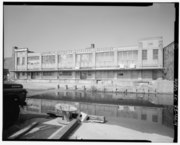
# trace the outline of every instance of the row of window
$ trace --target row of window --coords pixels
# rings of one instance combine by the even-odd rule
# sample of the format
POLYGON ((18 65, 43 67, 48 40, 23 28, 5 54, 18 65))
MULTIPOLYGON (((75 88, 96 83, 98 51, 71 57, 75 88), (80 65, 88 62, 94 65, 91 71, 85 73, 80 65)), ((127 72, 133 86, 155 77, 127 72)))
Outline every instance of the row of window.
POLYGON ((45 56, 42 56, 42 64, 54 64, 55 62, 55 55, 49 55, 45 56))
MULTIPOLYGON (((112 71, 108 72, 110 71, 97 72, 95 73, 91 71, 85 71, 81 72, 76 72, 76 78, 85 79, 92 78, 93 74, 96 76, 93 76, 97 79, 101 80, 102 79, 110 79, 116 77, 115 72, 112 71)), ((134 71, 128 72, 122 71, 118 71, 117 74, 117 78, 120 79, 135 79, 139 78, 139 75, 140 71, 134 71)), ((51 72, 43 72, 42 76, 56 77, 70 77, 72 76, 72 72, 68 71, 64 71, 62 72, 57 72, 59 73, 51 72)), ((141 75, 142 78, 145 79, 151 79, 155 80, 158 79, 159 75, 158 71, 143 71, 141 75)), ((40 76, 40 72, 32 72, 34 73, 30 73, 27 75, 40 76)), ((24 71, 21 75, 21 76, 25 76, 26 74, 24 71)))
POLYGON ((58 55, 58 63, 62 63, 71 62, 73 61, 73 55, 71 54, 68 54, 64 55, 58 55))
POLYGON ((132 51, 124 51, 118 52, 118 60, 137 60, 138 58, 138 50, 134 50, 132 51))
MULTIPOLYGON (((152 121, 154 122, 158 122, 158 116, 156 115, 152 115, 152 121)), ((141 114, 141 120, 147 120, 147 114, 141 114)))
MULTIPOLYGON (((124 51, 118 52, 118 61, 123 60, 137 60, 138 56, 138 51, 136 50, 132 50, 134 51, 124 51)), ((108 62, 114 61, 114 53, 112 52, 104 52, 100 53, 97 53, 96 56, 96 61, 101 62, 107 61, 108 62)), ((92 54, 80 54, 76 55, 76 61, 80 63, 81 62, 91 62, 92 60, 92 54)), ((67 54, 69 55, 59 55, 58 57, 58 61, 59 63, 72 62, 73 60, 73 55, 71 54, 67 54)), ((42 56, 42 64, 54 64, 55 62, 55 55, 45 55, 47 56, 42 56)), ((17 65, 25 65, 25 57, 19 58, 21 57, 17 57, 17 65)), ((147 50, 142 50, 142 60, 146 60, 148 59, 147 50)), ((158 58, 158 49, 153 49, 153 60, 157 60, 158 58)), ((39 60, 39 56, 30 56, 32 57, 28 57, 28 62, 35 61, 39 60)))
POLYGON ((25 57, 17 57, 17 65, 25 65, 25 57), (22 60, 21 61, 21 59, 22 59, 22 60))
MULTIPOLYGON (((153 60, 157 60, 158 58, 158 49, 153 49, 153 60)), ((147 56, 147 50, 142 50, 142 60, 147 60, 148 59, 147 56)))

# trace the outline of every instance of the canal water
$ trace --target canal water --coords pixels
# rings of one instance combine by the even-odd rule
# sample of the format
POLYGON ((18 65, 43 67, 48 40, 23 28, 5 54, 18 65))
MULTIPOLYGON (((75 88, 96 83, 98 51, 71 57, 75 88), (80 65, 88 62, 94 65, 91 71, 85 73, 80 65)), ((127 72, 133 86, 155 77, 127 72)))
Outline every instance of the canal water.
POLYGON ((172 100, 173 96, 169 96, 168 94, 154 94, 148 93, 150 94, 140 93, 108 93, 102 92, 80 91, 68 91, 54 90, 50 91, 36 95, 31 96, 27 98, 27 106, 25 109, 26 111, 36 113, 46 113, 55 111, 55 105, 59 103, 71 104, 78 108, 79 111, 84 112, 88 114, 95 115, 105 116, 106 120, 112 120, 127 119, 156 124, 163 125, 173 128, 173 111, 172 100))
POLYGON ((140 103, 140 105, 144 105, 146 106, 151 104, 160 105, 173 105, 173 94, 163 93, 145 93, 141 92, 137 93, 125 92, 116 92, 118 93, 112 92, 104 92, 88 91, 84 91, 76 90, 78 91, 70 90, 49 90, 43 93, 42 91, 40 94, 36 95, 35 94, 30 96, 32 98, 52 99, 64 100, 71 101, 79 101, 93 103, 97 103, 116 104, 123 103, 128 104, 133 103, 137 104, 140 103))

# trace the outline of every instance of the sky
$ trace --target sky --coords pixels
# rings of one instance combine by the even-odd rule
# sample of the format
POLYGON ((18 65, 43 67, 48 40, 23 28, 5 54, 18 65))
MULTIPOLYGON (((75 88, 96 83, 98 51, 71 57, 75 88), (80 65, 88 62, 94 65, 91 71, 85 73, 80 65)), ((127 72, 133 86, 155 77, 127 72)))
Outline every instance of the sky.
POLYGON ((174 28, 175 12, 174 5, 169 3, 156 3, 152 6, 148 7, 132 7, 110 6, 39 6, 30 6, 26 5, 18 6, 4 6, 3 20, 4 28, 4 57, 10 57, 12 54, 12 48, 15 46, 22 48, 27 48, 32 51, 39 52, 47 52, 54 51, 80 49, 89 47, 93 42, 97 48, 110 47, 114 47, 136 45, 138 44, 138 40, 148 37, 152 37, 163 36, 163 45, 165 46, 174 41, 174 28))

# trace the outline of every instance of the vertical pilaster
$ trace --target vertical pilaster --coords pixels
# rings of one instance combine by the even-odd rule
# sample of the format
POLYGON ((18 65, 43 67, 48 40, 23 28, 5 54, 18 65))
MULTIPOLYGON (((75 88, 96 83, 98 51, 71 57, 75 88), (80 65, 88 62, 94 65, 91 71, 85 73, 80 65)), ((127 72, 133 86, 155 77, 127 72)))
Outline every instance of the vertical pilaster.
POLYGON ((76 77, 76 72, 74 70, 72 73, 72 79, 74 79, 75 81, 76 77))
POLYGON ((148 65, 150 65, 154 62, 153 57, 153 49, 151 48, 152 49, 147 49, 147 57, 148 65))
POLYGON ((40 72, 40 79, 43 79, 42 74, 43 76, 43 72, 40 72))
POLYGON ((140 67, 141 68, 143 64, 142 63, 142 50, 143 46, 142 42, 139 42, 138 47, 138 67, 140 67))
POLYGON ((159 108, 158 111, 158 123, 161 124, 162 124, 162 108, 159 108))
MULTIPOLYGON (((25 69, 27 72, 28 69, 28 50, 27 48, 25 55, 25 69)), ((27 73, 26 71, 25 76, 26 81, 28 78, 27 73)))
POLYGON ((28 70, 28 50, 27 48, 25 55, 25 70, 28 70))
POLYGON ((114 51, 114 66, 117 67, 118 66, 117 61, 117 47, 114 51))
POLYGON ((55 68, 57 71, 58 67, 58 55, 56 51, 55 58, 55 68))
POLYGON ((95 80, 96 78, 95 72, 96 73, 97 72, 93 71, 92 74, 92 79, 95 80))
POLYGON ((159 41, 159 45, 158 56, 158 65, 159 67, 163 67, 163 41, 161 41, 163 40, 159 41))
POLYGON ((116 71, 112 72, 114 73, 114 80, 117 80, 117 76, 118 72, 116 71))
POLYGON ((137 110, 137 117, 138 115, 137 120, 141 120, 141 113, 142 115, 140 108, 139 107, 135 110, 137 110))
POLYGON ((138 79, 141 80, 142 78, 142 70, 139 70, 138 73, 138 79))
POLYGON ((76 54, 77 53, 73 52, 73 68, 77 67, 76 66, 76 54))
POLYGON ((17 53, 14 49, 14 62, 15 70, 17 70, 17 53))
POLYGON ((39 57, 39 69, 42 70, 42 54, 40 52, 39 57))
POLYGON ((92 63, 93 68, 96 68, 96 54, 95 50, 91 53, 93 53, 92 61, 93 65, 92 63))

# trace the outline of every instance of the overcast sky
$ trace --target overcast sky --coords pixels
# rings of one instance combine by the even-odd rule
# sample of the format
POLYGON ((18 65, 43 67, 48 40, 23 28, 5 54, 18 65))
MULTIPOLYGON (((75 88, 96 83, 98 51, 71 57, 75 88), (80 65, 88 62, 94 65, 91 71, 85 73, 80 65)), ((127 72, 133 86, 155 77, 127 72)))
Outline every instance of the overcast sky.
POLYGON ((174 30, 175 10, 173 4, 155 4, 154 6, 146 7, 122 7, 118 6, 114 7, 110 6, 103 7, 93 6, 4 6, 4 56, 7 57, 11 56, 13 46, 21 47, 22 48, 26 47, 35 52, 42 52, 55 51, 67 49, 80 49, 89 47, 91 43, 94 43, 96 47, 113 47, 133 45, 137 45, 137 41, 142 38, 158 36, 163 36, 164 46, 174 41, 174 30))

